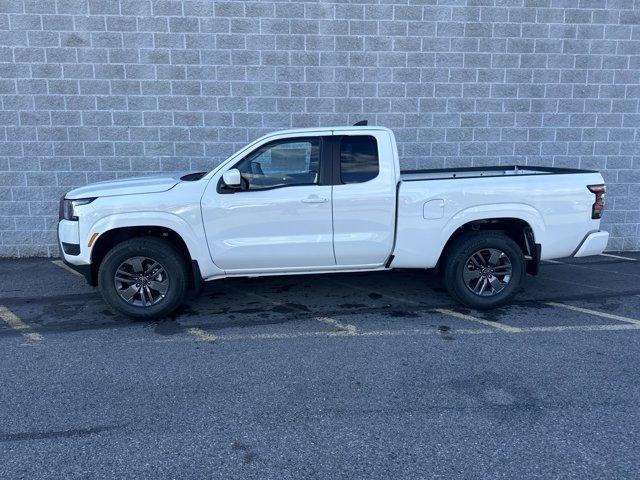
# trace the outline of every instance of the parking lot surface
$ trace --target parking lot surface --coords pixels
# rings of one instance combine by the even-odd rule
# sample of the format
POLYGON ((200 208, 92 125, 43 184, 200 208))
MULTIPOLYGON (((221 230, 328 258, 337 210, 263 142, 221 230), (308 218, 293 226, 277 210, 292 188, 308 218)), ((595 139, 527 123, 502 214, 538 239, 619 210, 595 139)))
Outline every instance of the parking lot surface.
POLYGON ((222 280, 208 283, 201 297, 191 300, 172 318, 156 322, 133 321, 110 313, 97 291, 55 261, 44 259, 0 261, 0 478, 334 478, 637 478, 640 424, 640 253, 622 253, 543 263, 539 277, 530 277, 511 305, 488 312, 472 311, 452 302, 432 272, 410 271, 222 280))

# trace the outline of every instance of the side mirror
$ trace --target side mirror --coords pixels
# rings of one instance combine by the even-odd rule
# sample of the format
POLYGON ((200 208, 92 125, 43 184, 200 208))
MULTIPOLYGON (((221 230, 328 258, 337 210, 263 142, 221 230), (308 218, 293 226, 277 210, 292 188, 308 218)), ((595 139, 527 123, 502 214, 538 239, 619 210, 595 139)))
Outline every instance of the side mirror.
POLYGON ((241 175, 239 170, 235 168, 232 168, 223 173, 222 179, 224 183, 227 187, 236 189, 241 187, 241 175))

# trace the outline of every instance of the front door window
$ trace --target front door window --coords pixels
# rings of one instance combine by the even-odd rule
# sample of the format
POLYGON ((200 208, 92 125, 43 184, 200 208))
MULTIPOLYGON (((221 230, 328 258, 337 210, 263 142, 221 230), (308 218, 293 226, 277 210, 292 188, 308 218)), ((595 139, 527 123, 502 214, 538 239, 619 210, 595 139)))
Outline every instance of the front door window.
POLYGON ((246 183, 246 189, 251 190, 261 190, 280 187, 317 184, 319 167, 319 139, 294 139, 272 142, 262 147, 241 161, 236 166, 246 183))

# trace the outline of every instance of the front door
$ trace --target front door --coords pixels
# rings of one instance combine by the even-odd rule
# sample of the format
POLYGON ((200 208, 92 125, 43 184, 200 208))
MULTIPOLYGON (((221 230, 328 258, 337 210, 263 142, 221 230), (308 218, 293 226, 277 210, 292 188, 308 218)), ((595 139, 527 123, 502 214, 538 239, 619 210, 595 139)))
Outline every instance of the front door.
POLYGON ((259 147, 229 168, 239 169, 243 180, 243 188, 227 193, 212 181, 202 200, 204 226, 214 263, 229 273, 274 271, 334 266, 332 214, 332 187, 320 183, 322 137, 300 137, 275 140, 259 147))

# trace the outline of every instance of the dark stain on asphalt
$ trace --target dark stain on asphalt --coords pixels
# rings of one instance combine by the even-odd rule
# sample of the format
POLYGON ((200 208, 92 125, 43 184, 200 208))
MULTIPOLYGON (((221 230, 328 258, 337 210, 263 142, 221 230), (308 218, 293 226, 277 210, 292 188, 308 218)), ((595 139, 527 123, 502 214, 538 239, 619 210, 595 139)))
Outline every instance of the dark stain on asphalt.
POLYGON ((415 312, 406 310, 393 310, 389 312, 388 311, 388 315, 392 317, 399 318, 416 318, 420 316, 415 312))
POLYGON ((240 314, 259 313, 264 311, 264 309, 262 308, 246 308, 244 309, 236 310, 232 313, 240 314))
POLYGON ((296 284, 286 284, 282 285, 278 285, 271 288, 274 292, 281 293, 289 292, 295 285, 296 284))
POLYGON ((498 323, 502 322, 500 316, 504 314, 504 312, 499 312, 500 308, 496 308, 492 311, 486 311, 480 312, 460 306, 456 306, 456 310, 463 314, 473 316, 492 322, 498 323))
POLYGON ((107 309, 105 309, 101 311, 102 314, 106 316, 115 316, 115 314, 109 310, 107 309))
POLYGON ((180 317, 184 316, 188 317, 198 315, 199 313, 191 308, 188 304, 183 304, 173 313, 169 316, 172 320, 176 320, 180 317))
POLYGON ((584 302, 590 306, 594 306, 606 309, 607 312, 614 312, 619 310, 623 308, 625 305, 616 299, 612 299, 595 297, 584 302))
POLYGON ((34 432, 4 433, 0 433, 0 442, 28 441, 39 440, 82 437, 120 428, 120 426, 95 426, 97 427, 82 428, 56 431, 34 432))
POLYGON ((452 329, 448 326, 444 325, 439 325, 437 328, 439 333, 440 333, 442 338, 446 340, 454 340, 455 338, 450 334, 451 330, 452 329))
POLYGON ((308 307, 302 304, 295 303, 291 302, 287 302, 280 305, 274 306, 271 310, 278 313, 282 313, 301 312, 301 311, 308 312, 310 311, 308 307))
POLYGON ((500 418, 511 415, 510 411, 515 410, 527 415, 530 421, 537 421, 543 414, 542 403, 527 386, 525 381, 516 376, 506 377, 499 372, 485 371, 475 375, 456 379, 451 381, 453 388, 462 394, 473 398, 488 407, 491 415, 500 418))
POLYGON ((341 308, 353 309, 356 308, 365 308, 368 306, 367 305, 359 303, 346 303, 342 304, 337 305, 341 308))
POLYGON ((158 322, 155 328, 155 333, 162 335, 168 336, 169 335, 173 335, 182 332, 183 328, 178 321, 172 320, 163 320, 158 322))
POLYGON ((244 464, 249 464, 257 458, 257 454, 251 450, 250 446, 249 446, 237 441, 233 441, 231 445, 231 450, 238 452, 242 452, 242 459, 244 464))
POLYGON ((495 311, 484 311, 482 314, 481 319, 496 323, 501 323, 502 319, 506 312, 500 311, 499 312, 500 308, 496 308, 495 311))
POLYGON ((82 305, 74 304, 66 303, 68 304, 60 303, 54 303, 50 305, 47 313, 50 315, 52 314, 65 319, 72 318, 79 313, 82 308, 82 305))
POLYGON ((368 294, 368 296, 372 299, 376 300, 382 298, 382 295, 378 293, 373 292, 368 294))

